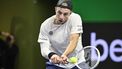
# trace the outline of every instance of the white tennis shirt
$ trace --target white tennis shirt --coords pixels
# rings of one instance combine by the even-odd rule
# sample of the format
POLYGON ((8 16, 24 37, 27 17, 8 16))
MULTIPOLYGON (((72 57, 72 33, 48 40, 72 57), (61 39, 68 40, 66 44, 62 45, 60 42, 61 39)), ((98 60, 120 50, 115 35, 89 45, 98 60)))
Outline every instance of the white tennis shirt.
MULTIPOLYGON (((77 13, 72 13, 69 17, 66 23, 59 25, 53 23, 56 16, 55 15, 49 18, 43 22, 41 26, 39 35, 38 40, 38 41, 40 44, 41 52, 42 56, 46 58, 46 59, 50 59, 48 58, 48 54, 51 52, 54 52, 58 54, 58 55, 62 55, 63 53, 66 49, 70 41, 70 39, 69 39, 71 34, 76 33, 81 33, 82 35, 83 31, 82 26, 82 21, 80 15, 76 14, 77 13), (54 32, 52 33, 54 34, 49 34, 50 31, 54 32)), ((82 47, 82 41, 81 34, 77 44, 76 49, 67 57, 70 57, 75 56, 78 51, 82 49, 83 45, 82 47)), ((75 65, 70 64, 68 65, 57 65, 64 68, 72 67, 75 65)), ((84 52, 83 54, 82 56, 81 54, 81 58, 80 62, 84 61, 85 60, 84 57, 84 52)))

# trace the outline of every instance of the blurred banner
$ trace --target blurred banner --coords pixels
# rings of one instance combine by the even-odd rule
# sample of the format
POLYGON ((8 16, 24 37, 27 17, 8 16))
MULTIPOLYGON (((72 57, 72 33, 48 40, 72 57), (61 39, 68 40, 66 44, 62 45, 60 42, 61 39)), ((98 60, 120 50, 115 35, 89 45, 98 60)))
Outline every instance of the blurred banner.
POLYGON ((83 44, 84 46, 89 45, 95 46, 100 50, 101 54, 101 61, 99 65, 96 69, 110 69, 108 68, 114 69, 122 67, 121 65, 122 63, 122 30, 121 32, 122 28, 122 8, 121 10, 122 5, 122 1, 120 0, 72 0, 73 2, 73 11, 81 15, 81 17, 83 21, 83 31, 84 29, 83 36, 83 44))
POLYGON ((100 65, 98 65, 97 69, 104 69, 108 68, 106 69, 112 68, 112 69, 120 67, 122 67, 121 65, 122 63, 122 30, 121 32, 122 26, 122 22, 111 22, 113 23, 107 22, 91 22, 87 23, 83 23, 84 30, 83 37, 83 44, 84 46, 89 45, 95 46, 100 50, 101 54, 101 60, 100 65))

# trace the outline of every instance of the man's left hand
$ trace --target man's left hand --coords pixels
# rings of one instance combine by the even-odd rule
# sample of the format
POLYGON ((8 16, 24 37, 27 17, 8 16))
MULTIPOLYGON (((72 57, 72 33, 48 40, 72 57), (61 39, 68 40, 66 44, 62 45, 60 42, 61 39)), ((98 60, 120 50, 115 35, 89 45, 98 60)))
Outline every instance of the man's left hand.
POLYGON ((62 61, 60 63, 65 64, 69 63, 67 61, 68 57, 65 55, 61 55, 62 61))

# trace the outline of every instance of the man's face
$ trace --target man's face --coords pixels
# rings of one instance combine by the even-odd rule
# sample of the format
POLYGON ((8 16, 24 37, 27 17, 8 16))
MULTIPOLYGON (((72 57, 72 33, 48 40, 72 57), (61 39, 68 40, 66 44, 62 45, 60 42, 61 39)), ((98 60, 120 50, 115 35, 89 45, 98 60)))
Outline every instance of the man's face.
POLYGON ((68 19, 69 15, 70 17, 71 12, 72 11, 66 8, 57 7, 55 8, 56 16, 56 23, 61 24, 65 23, 68 19))

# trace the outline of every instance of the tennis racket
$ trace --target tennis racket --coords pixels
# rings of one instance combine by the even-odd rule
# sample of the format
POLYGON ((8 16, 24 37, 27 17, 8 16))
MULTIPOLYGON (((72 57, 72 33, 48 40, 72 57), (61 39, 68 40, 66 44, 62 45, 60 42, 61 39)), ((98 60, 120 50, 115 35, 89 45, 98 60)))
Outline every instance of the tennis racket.
MULTIPOLYGON (((75 66, 79 69, 92 69, 96 68, 100 61, 100 53, 98 49, 96 47, 92 46, 85 46, 84 48, 79 51, 78 52, 76 56, 73 56, 76 58, 72 59, 68 59, 68 63, 69 62, 73 64, 75 64, 75 66), (80 58, 80 56, 82 53, 80 52, 84 52, 84 56, 85 60, 84 62, 79 62, 80 58), (72 61, 73 61, 73 62, 72 63, 72 61), (75 62, 74 63, 74 61, 75 61, 75 62)), ((71 56, 71 58, 72 58, 72 57, 71 56)))

